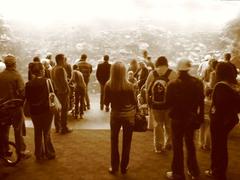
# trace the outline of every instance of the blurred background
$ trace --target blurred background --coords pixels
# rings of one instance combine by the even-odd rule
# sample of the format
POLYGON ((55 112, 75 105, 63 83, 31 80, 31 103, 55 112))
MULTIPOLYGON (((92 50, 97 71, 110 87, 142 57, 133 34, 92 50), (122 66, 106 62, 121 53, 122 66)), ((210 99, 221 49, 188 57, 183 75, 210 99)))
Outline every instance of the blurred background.
MULTIPOLYGON (((216 0, 170 0, 166 1, 160 0, 54 0, 0 0, 0 57, 10 52, 18 57, 18 68, 26 80, 28 64, 32 59, 36 55, 44 59, 49 52, 55 56, 58 53, 63 53, 68 57, 68 61, 72 64, 85 52, 88 56, 88 60, 95 69, 104 54, 109 54, 111 62, 119 58, 127 63, 133 58, 140 59, 143 50, 147 50, 154 62, 159 55, 165 55, 169 60, 171 66, 174 66, 178 58, 185 57, 189 58, 197 65, 202 61, 207 54, 211 55, 217 59, 221 59, 224 52, 232 52, 237 62, 239 63, 240 47, 240 1, 216 0)), ((92 86, 96 86, 95 79, 93 78, 92 86)))

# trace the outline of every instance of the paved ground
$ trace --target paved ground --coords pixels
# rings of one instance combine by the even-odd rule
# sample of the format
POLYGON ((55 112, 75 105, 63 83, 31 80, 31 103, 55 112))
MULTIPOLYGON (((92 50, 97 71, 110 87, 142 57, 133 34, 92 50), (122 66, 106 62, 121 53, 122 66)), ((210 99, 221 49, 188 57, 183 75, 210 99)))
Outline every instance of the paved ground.
MULTIPOLYGON (((105 180, 120 179, 139 180, 143 180, 147 179, 152 180, 158 179, 160 180, 165 179, 164 176, 165 171, 169 170, 172 157, 172 152, 160 155, 158 155, 153 152, 152 141, 152 132, 150 131, 143 133, 134 133, 132 144, 131 153, 130 168, 129 173, 125 176, 118 174, 114 176, 108 174, 107 170, 110 163, 110 145, 109 122, 109 113, 99 110, 98 96, 92 96, 92 108, 86 112, 83 120, 76 120, 69 117, 69 126, 75 129, 73 133, 66 135, 55 134, 53 128, 52 138, 56 150, 57 156, 56 160, 48 161, 37 163, 33 157, 29 159, 22 161, 14 168, 4 167, 0 162, 0 180, 50 180, 63 180, 67 179, 78 180, 105 180)), ((240 127, 236 127, 231 134, 229 142, 229 157, 228 180, 240 180, 240 146, 238 145, 240 140, 240 127)), ((209 152, 204 152, 199 150, 197 151, 199 166, 200 164, 201 171, 209 167, 209 152)), ((33 131, 31 121, 28 121, 27 137, 25 139, 28 147, 32 152, 34 151, 33 136, 33 131)), ((207 178, 202 174, 200 180, 207 180, 207 178)))

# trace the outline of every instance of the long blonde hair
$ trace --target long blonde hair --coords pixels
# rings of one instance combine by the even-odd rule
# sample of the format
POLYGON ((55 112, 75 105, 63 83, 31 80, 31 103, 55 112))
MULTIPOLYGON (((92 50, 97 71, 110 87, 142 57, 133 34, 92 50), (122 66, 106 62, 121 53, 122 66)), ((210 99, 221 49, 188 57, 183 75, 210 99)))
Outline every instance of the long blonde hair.
POLYGON ((127 77, 126 69, 125 64, 121 61, 116 61, 113 65, 112 63, 110 74, 110 78, 107 84, 108 84, 110 88, 114 91, 118 91, 127 90, 131 88, 131 84, 128 82, 127 77))

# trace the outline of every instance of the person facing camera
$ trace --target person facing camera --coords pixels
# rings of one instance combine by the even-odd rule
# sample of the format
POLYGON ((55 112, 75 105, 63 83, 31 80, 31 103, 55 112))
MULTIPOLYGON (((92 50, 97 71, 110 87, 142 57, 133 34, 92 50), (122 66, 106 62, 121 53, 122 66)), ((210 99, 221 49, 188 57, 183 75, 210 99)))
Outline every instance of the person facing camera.
POLYGON ((134 85, 130 83, 127 79, 126 68, 123 62, 117 61, 111 66, 110 79, 107 83, 105 89, 105 97, 104 101, 107 106, 111 104, 110 122, 111 134, 111 166, 109 169, 109 173, 114 174, 118 171, 120 165, 122 174, 126 174, 128 167, 130 150, 132 137, 133 127, 136 111, 137 100, 134 91, 134 85), (118 145, 118 138, 121 127, 123 132, 123 141, 121 163, 120 161, 118 145))
POLYGON ((25 97, 29 104, 30 116, 33 122, 34 130, 34 134, 35 152, 36 160, 42 160, 46 155, 46 158, 50 159, 54 159, 55 157, 55 151, 52 143, 50 134, 52 121, 53 119, 53 115, 49 107, 49 92, 48 88, 47 83, 50 83, 50 78, 49 81, 43 76, 45 76, 45 72, 44 67, 41 63, 35 63, 32 65, 32 69, 33 79, 27 82, 25 88, 25 97), (42 142, 42 141, 44 140, 44 146, 42 142))

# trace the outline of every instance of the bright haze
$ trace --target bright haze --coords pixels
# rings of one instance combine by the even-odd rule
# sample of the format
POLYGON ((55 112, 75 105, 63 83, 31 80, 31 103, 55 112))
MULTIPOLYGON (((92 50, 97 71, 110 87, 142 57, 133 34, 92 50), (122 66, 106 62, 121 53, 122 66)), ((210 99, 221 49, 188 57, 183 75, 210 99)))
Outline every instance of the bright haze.
POLYGON ((41 29, 59 24, 76 25, 76 24, 85 25, 106 24, 117 25, 115 26, 130 24, 134 25, 140 19, 146 19, 157 25, 188 31, 201 30, 217 30, 221 28, 229 21, 234 18, 239 14, 240 6, 240 1, 220 0, 0 0, 0 14, 6 19, 11 22, 15 22, 19 24, 27 24, 36 28, 41 29))

